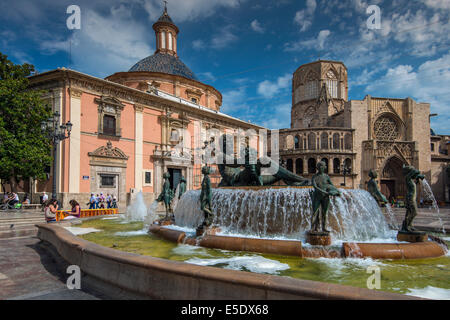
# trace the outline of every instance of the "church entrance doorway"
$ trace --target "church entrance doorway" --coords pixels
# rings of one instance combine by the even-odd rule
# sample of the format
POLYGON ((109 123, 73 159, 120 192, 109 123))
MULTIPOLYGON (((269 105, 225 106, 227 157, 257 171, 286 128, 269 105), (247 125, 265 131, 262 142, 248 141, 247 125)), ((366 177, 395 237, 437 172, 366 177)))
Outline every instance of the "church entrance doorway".
POLYGON ((173 168, 168 168, 168 170, 170 174, 170 178, 169 181, 172 189, 175 193, 177 187, 181 180, 182 175, 182 171, 181 169, 173 168))
POLYGON ((380 182, 381 188, 381 192, 385 195, 389 202, 391 202, 393 198, 396 198, 395 187, 395 181, 393 180, 381 180, 381 184, 380 182))
POLYGON ((405 196, 406 190, 405 180, 402 173, 402 168, 405 163, 398 157, 394 156, 387 160, 385 165, 382 171, 381 179, 380 187, 381 185, 381 191, 387 198, 390 202, 394 196, 397 200, 401 199, 405 196))

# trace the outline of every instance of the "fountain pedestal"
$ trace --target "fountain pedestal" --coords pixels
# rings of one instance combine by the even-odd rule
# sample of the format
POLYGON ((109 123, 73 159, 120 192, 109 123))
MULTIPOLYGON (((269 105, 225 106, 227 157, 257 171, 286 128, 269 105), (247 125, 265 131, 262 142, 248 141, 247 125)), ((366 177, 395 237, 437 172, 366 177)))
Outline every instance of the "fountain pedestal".
POLYGON ((208 235, 212 236, 217 234, 217 233, 221 231, 220 227, 212 226, 214 227, 207 227, 202 225, 202 226, 197 227, 196 232, 196 236, 199 237, 204 235, 208 235))
POLYGON ((331 237, 329 233, 327 232, 312 231, 308 231, 307 234, 307 240, 306 238, 307 243, 308 243, 312 245, 327 246, 331 245, 331 237))
POLYGON ((428 239, 428 234, 427 234, 424 232, 411 232, 399 231, 397 236, 397 240, 400 241, 413 243, 420 242, 426 242, 428 239))

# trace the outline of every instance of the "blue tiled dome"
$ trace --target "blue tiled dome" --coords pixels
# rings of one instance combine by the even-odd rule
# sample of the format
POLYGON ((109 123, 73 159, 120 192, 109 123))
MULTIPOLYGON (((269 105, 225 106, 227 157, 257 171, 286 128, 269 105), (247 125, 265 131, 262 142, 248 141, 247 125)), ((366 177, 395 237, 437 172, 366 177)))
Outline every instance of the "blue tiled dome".
POLYGON ((129 71, 130 72, 138 71, 153 72, 157 72, 170 74, 175 75, 182 76, 189 79, 197 80, 197 79, 193 72, 178 58, 172 55, 163 53, 158 53, 143 59, 134 65, 129 71))

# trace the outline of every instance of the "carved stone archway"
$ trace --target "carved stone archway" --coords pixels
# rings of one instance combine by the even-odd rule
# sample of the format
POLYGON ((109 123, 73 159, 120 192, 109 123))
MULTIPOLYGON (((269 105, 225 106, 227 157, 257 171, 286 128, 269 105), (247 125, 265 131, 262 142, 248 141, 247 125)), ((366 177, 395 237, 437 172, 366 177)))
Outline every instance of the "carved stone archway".
POLYGON ((402 171, 402 166, 408 164, 398 156, 392 156, 386 160, 384 165, 381 171, 380 178, 380 185, 382 193, 390 200, 394 197, 397 199, 400 197, 404 197, 406 193, 406 187, 403 176, 402 171))
POLYGON ((95 151, 87 153, 90 159, 90 192, 96 194, 101 192, 106 195, 107 193, 116 195, 119 203, 119 208, 123 208, 126 207, 126 172, 128 156, 123 151, 116 147, 113 147, 111 141, 108 141, 106 145, 98 148, 95 151))

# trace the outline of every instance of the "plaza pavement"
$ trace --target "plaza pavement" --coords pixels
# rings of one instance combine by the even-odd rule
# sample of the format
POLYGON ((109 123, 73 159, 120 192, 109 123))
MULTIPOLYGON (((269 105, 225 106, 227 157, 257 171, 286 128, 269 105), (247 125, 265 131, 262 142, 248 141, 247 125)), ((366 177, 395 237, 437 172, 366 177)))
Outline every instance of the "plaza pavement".
POLYGON ((69 290, 66 285, 66 280, 69 275, 60 272, 52 256, 39 245, 40 240, 36 237, 37 231, 35 224, 44 222, 44 214, 40 211, 31 211, 25 210, 22 212, 18 211, 12 212, 0 212, 0 300, 12 299, 13 300, 89 300, 102 298, 101 296, 79 290, 69 290))

